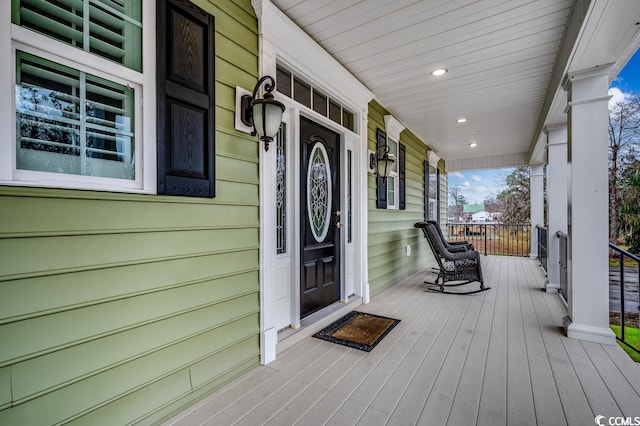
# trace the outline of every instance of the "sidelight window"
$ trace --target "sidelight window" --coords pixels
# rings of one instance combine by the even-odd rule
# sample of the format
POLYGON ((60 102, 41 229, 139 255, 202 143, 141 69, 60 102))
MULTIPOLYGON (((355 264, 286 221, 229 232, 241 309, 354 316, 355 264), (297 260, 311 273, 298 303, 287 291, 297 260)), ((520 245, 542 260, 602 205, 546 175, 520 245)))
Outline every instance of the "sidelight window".
POLYGON ((282 123, 279 131, 277 135, 276 154, 276 234, 277 254, 283 254, 287 252, 287 162, 286 139, 286 124, 282 123))

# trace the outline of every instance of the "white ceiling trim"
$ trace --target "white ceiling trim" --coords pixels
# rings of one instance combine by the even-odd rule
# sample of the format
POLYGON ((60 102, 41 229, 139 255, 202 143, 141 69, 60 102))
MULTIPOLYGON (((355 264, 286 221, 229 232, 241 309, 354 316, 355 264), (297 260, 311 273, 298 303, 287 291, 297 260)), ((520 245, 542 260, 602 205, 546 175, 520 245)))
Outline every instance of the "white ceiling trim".
POLYGON ((530 162, 538 164, 545 151, 542 135, 545 124, 565 121, 566 95, 560 85, 567 72, 615 62, 610 78, 614 77, 640 44, 640 5, 640 0, 377 0, 270 0, 343 65, 375 95, 376 100, 426 144, 439 152, 448 164, 467 164, 471 167, 506 166, 530 162), (429 73, 440 66, 449 69, 445 75, 436 78, 429 73), (471 161, 468 145, 472 140, 478 143, 473 153, 478 158, 471 161), (461 116, 468 120, 463 126, 456 122, 461 116), (485 158, 494 156, 500 158, 494 162, 485 158))
POLYGON ((269 43, 277 58, 281 60, 319 87, 328 94, 342 103, 360 111, 363 105, 367 105, 374 97, 373 93, 290 19, 268 0, 252 0, 252 4, 258 17, 260 38, 269 43))
POLYGON ((521 153, 495 155, 482 157, 475 157, 452 160, 446 160, 446 169, 447 173, 458 171, 492 169, 508 168, 511 167, 524 166, 529 163, 528 158, 529 157, 527 152, 520 152, 521 153))

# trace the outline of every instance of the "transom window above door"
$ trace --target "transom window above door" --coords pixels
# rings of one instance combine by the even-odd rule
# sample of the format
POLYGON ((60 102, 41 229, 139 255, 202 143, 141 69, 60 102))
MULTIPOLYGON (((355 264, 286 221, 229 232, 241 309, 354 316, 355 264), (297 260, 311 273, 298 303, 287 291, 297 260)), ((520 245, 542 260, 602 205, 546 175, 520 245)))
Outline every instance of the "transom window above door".
POLYGON ((278 64, 276 74, 276 86, 278 92, 312 109, 323 116, 328 118, 345 128, 351 131, 355 132, 355 114, 347 109, 340 103, 334 99, 332 99, 320 90, 314 87, 306 81, 280 65, 278 64))

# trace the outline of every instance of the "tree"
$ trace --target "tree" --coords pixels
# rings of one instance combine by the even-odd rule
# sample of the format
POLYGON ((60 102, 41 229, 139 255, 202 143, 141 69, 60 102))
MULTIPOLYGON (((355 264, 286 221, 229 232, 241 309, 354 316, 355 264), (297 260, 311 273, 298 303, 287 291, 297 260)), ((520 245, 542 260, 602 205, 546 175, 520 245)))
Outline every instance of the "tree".
POLYGON ((450 193, 453 203, 454 204, 449 207, 449 211, 453 213, 456 222, 463 216, 464 205, 468 204, 464 196, 460 191, 459 186, 455 186, 451 188, 450 193))
POLYGON ((490 197, 484 201, 485 210, 492 213, 501 212, 503 207, 502 208, 503 203, 502 200, 498 199, 494 197, 490 197))
POLYGON ((609 147, 609 194, 610 224, 609 241, 618 244, 618 236, 621 207, 620 181, 627 164, 635 159, 634 147, 640 140, 640 94, 634 94, 614 104, 609 109, 608 143, 609 147))
POLYGON ((619 230, 622 234, 622 239, 627 246, 629 251, 635 254, 640 254, 640 206, 637 201, 640 199, 640 160, 635 160, 625 168, 620 178, 620 213, 619 230))
POLYGON ((501 192, 497 197, 502 203, 502 222, 506 224, 528 224, 530 221, 530 172, 528 167, 519 167, 506 177, 505 182, 506 189, 501 192))

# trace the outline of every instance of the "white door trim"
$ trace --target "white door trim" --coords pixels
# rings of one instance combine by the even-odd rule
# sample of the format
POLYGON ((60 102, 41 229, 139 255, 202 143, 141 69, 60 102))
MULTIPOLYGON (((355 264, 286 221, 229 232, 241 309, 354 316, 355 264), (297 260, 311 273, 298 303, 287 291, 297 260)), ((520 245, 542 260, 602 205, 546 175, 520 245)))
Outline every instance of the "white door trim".
MULTIPOLYGON (((363 302, 368 302, 369 293, 367 259, 367 126, 368 104, 373 98, 373 94, 341 65, 268 0, 251 0, 258 19, 259 35, 259 74, 276 76, 276 61, 286 65, 329 96, 354 112, 357 118, 355 134, 287 98, 276 93, 276 98, 286 104, 285 119, 288 124, 288 144, 291 161, 288 180, 290 190, 288 194, 290 218, 289 223, 290 260, 293 267, 286 276, 292 289, 299 287, 299 238, 300 216, 294 201, 299 197, 299 143, 299 118, 302 114, 341 134, 342 203, 346 203, 346 170, 347 146, 352 152, 352 175, 353 235, 351 248, 346 247, 346 237, 343 230, 342 247, 342 300, 346 300, 350 292, 363 298, 363 302), (351 252, 353 259, 353 288, 347 288, 345 277, 346 272, 344 256, 351 252)), ((278 296, 276 287, 275 220, 274 194, 275 190, 275 147, 266 152, 261 143, 259 156, 260 164, 260 307, 261 364, 267 364, 275 359, 279 325, 276 320, 275 301, 278 296)), ((291 298, 291 326, 299 326, 299 296, 294 295, 300 292, 295 290, 291 298)))

